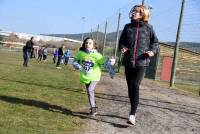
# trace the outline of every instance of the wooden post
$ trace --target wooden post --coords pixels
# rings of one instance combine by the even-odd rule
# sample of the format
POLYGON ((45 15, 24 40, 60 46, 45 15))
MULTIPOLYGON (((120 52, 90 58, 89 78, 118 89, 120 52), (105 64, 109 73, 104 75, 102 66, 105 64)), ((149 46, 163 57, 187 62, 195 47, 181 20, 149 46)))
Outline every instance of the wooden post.
POLYGON ((199 97, 200 95, 200 87, 199 89, 199 97))
POLYGON ((102 53, 104 57, 104 51, 106 43, 106 39, 107 31, 107 24, 108 24, 106 19, 105 28, 104 36, 103 47, 103 52, 102 53))
POLYGON ((114 59, 115 58, 116 60, 118 48, 119 34, 119 27, 120 23, 121 13, 119 12, 117 23, 117 27, 116 38, 115 51, 114 59))
POLYGON ((142 0, 142 5, 144 5, 145 1, 146 0, 142 0))
POLYGON ((185 0, 182 0, 181 12, 180 13, 179 22, 176 38, 176 43, 174 51, 174 56, 173 61, 171 74, 170 85, 172 87, 174 87, 175 79, 176 69, 178 58, 179 47, 180 41, 179 42, 180 38, 180 35, 181 31, 182 21, 184 10, 185 4, 185 0))
POLYGON ((98 23, 96 34, 96 42, 98 42, 98 38, 99 30, 99 25, 98 23))

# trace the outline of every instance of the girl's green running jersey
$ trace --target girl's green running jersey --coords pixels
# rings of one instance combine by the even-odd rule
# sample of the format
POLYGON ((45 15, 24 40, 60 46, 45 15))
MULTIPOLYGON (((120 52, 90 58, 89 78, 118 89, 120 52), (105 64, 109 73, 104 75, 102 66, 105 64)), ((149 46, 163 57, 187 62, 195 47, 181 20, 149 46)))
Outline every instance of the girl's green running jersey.
POLYGON ((104 59, 102 55, 96 51, 93 51, 89 53, 83 51, 79 51, 77 54, 76 59, 78 62, 83 68, 80 72, 80 80, 82 83, 86 83, 87 84, 91 82, 92 81, 99 81, 101 76, 101 65, 104 64, 104 59))

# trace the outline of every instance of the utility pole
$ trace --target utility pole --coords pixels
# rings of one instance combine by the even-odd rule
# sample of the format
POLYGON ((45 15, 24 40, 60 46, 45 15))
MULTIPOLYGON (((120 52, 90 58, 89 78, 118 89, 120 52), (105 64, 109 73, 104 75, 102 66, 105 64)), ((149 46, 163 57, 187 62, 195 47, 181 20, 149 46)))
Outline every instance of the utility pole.
POLYGON ((116 59, 118 47, 119 35, 119 27, 120 23, 121 13, 119 12, 117 24, 117 28, 116 39, 115 52, 114 58, 116 59))
POLYGON ((142 0, 142 5, 144 5, 145 1, 146 0, 142 0))
POLYGON ((179 47, 180 41, 180 35, 181 31, 182 21, 184 10, 185 4, 185 0, 182 0, 181 10, 179 20, 178 28, 176 38, 176 43, 174 51, 174 54, 173 61, 171 74, 170 85, 171 87, 175 87, 174 86, 175 79, 176 69, 178 58, 179 47))
POLYGON ((99 30, 99 23, 97 26, 96 39, 97 43, 98 42, 98 38, 99 30))
POLYGON ((91 27, 91 36, 93 39, 93 29, 91 27))
POLYGON ((105 28, 104 36, 103 47, 103 51, 102 49, 103 53, 102 51, 104 57, 104 52, 106 41, 107 28, 107 21, 106 19, 105 28))
POLYGON ((84 23, 85 17, 81 17, 82 21, 82 35, 81 39, 83 42, 84 38, 84 23))
POLYGON ((200 95, 200 87, 199 89, 199 97, 200 95))

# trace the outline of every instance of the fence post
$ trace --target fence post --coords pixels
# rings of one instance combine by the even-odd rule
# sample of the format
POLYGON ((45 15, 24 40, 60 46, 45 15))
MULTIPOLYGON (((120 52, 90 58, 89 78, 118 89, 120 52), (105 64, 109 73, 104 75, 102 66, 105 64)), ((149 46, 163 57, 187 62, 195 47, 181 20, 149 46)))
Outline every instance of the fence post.
POLYGON ((177 63, 178 59, 179 45, 180 35, 182 23, 183 14, 184 12, 185 0, 182 0, 181 10, 179 20, 178 28, 176 38, 176 43, 174 51, 174 56, 173 61, 171 74, 170 85, 172 87, 174 87, 175 78, 176 70, 177 63))
POLYGON ((96 39, 97 43, 98 42, 98 38, 99 30, 99 23, 97 26, 96 39))
POLYGON ((117 71, 119 74, 121 65, 122 56, 123 54, 121 52, 118 60, 118 69, 117 71))
POLYGON ((93 39, 93 29, 91 27, 91 36, 93 39))
POLYGON ((107 28, 107 21, 106 19, 105 27, 104 38, 103 43, 103 47, 102 54, 104 57, 104 52, 106 41, 107 28))
POLYGON ((146 0, 142 0, 142 5, 144 5, 145 1, 146 0))
POLYGON ((81 39, 83 42, 84 38, 84 23, 85 17, 81 17, 82 21, 82 34, 81 39))
POLYGON ((199 89, 199 97, 200 95, 200 87, 199 89))
POLYGON ((116 59, 118 48, 119 34, 119 27, 120 23, 121 13, 119 12, 117 23, 117 28, 116 39, 115 52, 114 58, 116 59))

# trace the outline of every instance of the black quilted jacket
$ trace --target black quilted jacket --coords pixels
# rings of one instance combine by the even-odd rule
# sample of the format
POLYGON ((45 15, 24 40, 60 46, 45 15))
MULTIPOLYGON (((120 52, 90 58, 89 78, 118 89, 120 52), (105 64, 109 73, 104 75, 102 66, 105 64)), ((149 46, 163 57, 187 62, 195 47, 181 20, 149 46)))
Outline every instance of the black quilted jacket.
POLYGON ((125 25, 125 26, 122 32, 119 42, 119 50, 121 50, 123 48, 128 48, 128 50, 124 55, 123 59, 124 63, 122 63, 126 66, 132 67, 147 66, 149 65, 150 60, 147 54, 144 53, 147 51, 152 51, 155 53, 157 52, 158 46, 158 40, 156 36, 152 26, 150 24, 143 22, 132 21, 131 23, 125 25))

